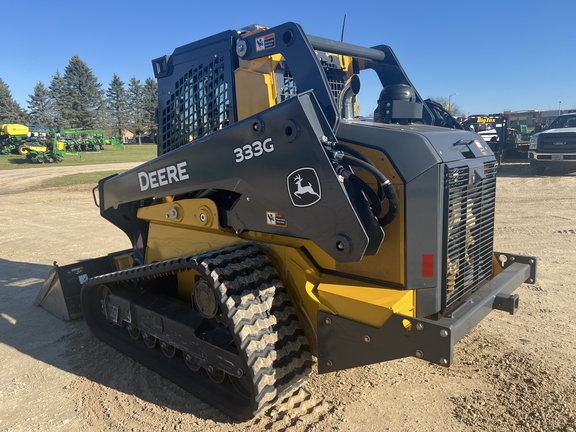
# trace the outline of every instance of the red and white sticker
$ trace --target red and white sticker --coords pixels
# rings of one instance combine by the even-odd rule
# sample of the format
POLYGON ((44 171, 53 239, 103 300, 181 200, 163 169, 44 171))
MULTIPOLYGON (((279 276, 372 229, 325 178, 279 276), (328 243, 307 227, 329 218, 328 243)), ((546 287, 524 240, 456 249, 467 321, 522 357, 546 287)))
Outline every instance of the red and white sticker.
POLYGON ((271 226, 282 227, 284 228, 287 227, 287 223, 286 219, 279 214, 275 212, 271 211, 267 211, 266 213, 266 217, 267 225, 271 226))
POLYGON ((486 150, 478 140, 474 140, 474 142, 476 145, 478 149, 479 149, 483 156, 487 156, 487 154, 488 154, 486 150))
POLYGON ((271 33, 260 37, 255 38, 256 49, 256 53, 268 49, 275 48, 276 44, 275 43, 275 33, 271 33))

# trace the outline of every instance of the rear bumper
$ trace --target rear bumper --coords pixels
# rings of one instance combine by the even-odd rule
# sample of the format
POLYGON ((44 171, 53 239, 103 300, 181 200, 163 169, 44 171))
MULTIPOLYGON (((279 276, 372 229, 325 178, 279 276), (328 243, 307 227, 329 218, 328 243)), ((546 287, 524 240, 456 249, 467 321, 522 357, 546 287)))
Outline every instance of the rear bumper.
POLYGON ((485 283, 452 312, 437 320, 393 314, 380 329, 323 312, 318 312, 318 372, 323 373, 412 356, 443 366, 450 366, 453 361, 454 345, 466 335, 494 309, 507 311, 513 315, 518 307, 518 296, 511 293, 524 282, 535 283, 537 258, 511 255, 507 255, 509 264, 496 276, 485 283))

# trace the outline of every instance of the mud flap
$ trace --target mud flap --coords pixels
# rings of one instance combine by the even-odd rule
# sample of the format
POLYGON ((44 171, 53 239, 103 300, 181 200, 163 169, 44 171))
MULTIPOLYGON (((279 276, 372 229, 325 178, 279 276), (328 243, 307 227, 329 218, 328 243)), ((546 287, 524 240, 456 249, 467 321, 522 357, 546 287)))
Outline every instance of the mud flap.
POLYGON ((55 261, 53 267, 49 272, 34 302, 35 305, 41 306, 57 317, 63 320, 72 320, 83 316, 80 298, 82 284, 87 280, 92 277, 112 272, 118 269, 117 261, 128 255, 132 251, 123 251, 110 254, 106 256, 79 262, 64 266, 59 266, 55 261))

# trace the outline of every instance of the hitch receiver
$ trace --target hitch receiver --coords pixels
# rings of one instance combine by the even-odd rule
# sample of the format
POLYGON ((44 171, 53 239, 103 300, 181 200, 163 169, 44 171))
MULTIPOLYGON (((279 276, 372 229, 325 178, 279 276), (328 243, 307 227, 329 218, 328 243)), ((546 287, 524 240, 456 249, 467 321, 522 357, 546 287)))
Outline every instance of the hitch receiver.
POLYGON ((507 295, 509 294, 504 294, 499 293, 495 297, 492 307, 493 309, 508 312, 512 315, 516 313, 519 303, 519 295, 517 294, 507 295))

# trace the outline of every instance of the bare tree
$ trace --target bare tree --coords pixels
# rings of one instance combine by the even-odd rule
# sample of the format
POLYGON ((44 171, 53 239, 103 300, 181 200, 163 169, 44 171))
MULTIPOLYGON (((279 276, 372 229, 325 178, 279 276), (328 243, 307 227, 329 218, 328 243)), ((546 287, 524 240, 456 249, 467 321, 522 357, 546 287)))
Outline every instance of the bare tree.
POLYGON ((445 97, 439 96, 429 96, 429 98, 438 103, 442 105, 446 110, 450 112, 453 117, 464 117, 464 111, 456 104, 445 97))

